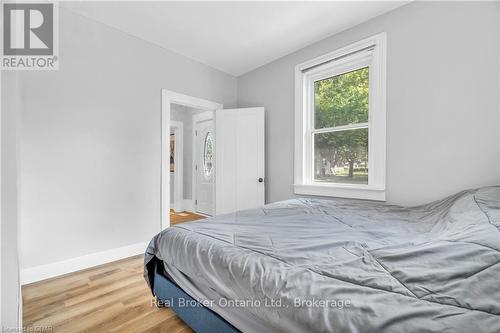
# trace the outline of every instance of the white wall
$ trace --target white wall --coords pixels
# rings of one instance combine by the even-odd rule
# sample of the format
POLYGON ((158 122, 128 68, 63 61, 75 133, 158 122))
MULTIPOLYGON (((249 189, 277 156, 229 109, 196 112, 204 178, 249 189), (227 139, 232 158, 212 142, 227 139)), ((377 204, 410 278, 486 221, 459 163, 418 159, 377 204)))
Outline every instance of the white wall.
POLYGON ((21 146, 21 218, 20 227, 21 267, 25 269, 76 257, 147 241, 160 230, 161 88, 222 103, 227 106, 236 105, 236 78, 103 25, 60 9, 60 70, 52 72, 20 72, 22 97, 21 146))
POLYGON ((18 237, 18 137, 17 131, 19 112, 19 92, 16 72, 2 72, 1 107, 1 211, 0 220, 1 271, 0 328, 15 328, 20 326, 19 315, 21 298, 19 292, 18 237))
POLYGON ((267 201, 272 202, 293 197, 294 106, 294 65, 334 50, 371 35, 386 31, 388 40, 387 105, 387 199, 389 203, 416 204, 439 198, 466 188, 499 183, 499 55, 498 4, 491 2, 474 3, 460 2, 415 2, 400 8, 293 53, 238 78, 238 106, 266 106, 267 201))

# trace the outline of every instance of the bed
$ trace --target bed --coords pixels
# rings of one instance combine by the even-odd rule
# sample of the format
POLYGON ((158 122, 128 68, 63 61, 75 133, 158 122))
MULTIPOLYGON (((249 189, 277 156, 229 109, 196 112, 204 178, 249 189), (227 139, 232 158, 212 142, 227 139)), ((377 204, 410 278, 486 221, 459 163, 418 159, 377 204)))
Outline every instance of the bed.
POLYGON ((154 294, 164 299, 172 295, 192 300, 197 305, 186 308, 177 304, 174 308, 188 324, 199 332, 500 332, 500 187, 489 187, 463 192, 429 204, 409 208, 362 200, 300 198, 271 204, 260 208, 174 226, 163 231, 152 239, 145 253, 145 278, 154 294))

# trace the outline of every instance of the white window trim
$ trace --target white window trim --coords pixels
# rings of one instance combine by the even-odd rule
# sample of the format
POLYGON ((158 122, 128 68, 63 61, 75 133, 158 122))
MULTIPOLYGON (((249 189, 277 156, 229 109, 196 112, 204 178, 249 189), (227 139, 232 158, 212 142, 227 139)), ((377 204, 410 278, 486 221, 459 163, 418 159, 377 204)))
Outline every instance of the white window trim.
POLYGON ((295 67, 295 145, 294 168, 294 194, 313 195, 352 198, 385 201, 386 177, 386 33, 381 33, 335 51, 300 64, 295 67), (312 151, 312 137, 311 132, 313 115, 312 107, 308 107, 311 86, 307 82, 333 76, 331 71, 345 72, 351 69, 365 67, 368 63, 370 67, 370 93, 368 126, 369 130, 369 155, 368 159, 369 167, 368 184, 338 184, 313 182, 312 151))

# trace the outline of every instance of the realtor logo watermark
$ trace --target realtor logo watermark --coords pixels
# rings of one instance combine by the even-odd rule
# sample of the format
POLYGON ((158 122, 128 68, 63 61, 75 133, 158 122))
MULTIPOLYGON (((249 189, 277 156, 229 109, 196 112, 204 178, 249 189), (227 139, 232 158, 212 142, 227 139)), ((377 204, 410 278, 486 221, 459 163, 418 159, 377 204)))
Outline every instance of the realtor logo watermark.
POLYGON ((1 69, 8 70, 54 70, 58 69, 58 8, 56 4, 45 2, 35 3, 37 2, 23 3, 17 2, 15 3, 3 3, 2 8, 3 25, 2 44, 3 49, 1 63, 1 69))

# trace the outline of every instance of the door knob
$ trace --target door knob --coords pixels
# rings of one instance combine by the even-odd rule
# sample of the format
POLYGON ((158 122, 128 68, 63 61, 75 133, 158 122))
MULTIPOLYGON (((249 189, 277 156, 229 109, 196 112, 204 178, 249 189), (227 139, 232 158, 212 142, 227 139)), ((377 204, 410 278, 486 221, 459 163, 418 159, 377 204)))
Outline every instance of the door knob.
POLYGON ((265 180, 262 178, 258 178, 258 182, 261 183, 265 180))

